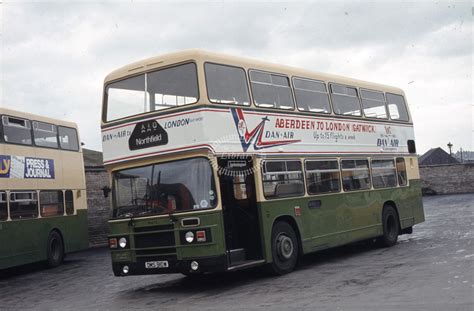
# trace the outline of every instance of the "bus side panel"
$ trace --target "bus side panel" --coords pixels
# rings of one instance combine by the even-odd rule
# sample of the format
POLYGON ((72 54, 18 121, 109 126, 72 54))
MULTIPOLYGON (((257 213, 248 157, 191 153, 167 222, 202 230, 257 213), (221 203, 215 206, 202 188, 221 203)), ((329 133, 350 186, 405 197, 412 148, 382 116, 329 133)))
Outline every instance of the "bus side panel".
POLYGON ((394 202, 399 214, 401 228, 403 229, 424 221, 424 215, 419 180, 410 180, 410 186, 393 188, 359 191, 299 198, 292 198, 260 202, 259 207, 261 221, 262 242, 265 247, 265 257, 267 262, 271 262, 271 234, 272 226, 276 219, 281 216, 291 217, 297 225, 301 237, 303 253, 308 253, 382 235, 382 228, 381 217, 384 204, 390 201, 394 202), (300 207, 301 216, 295 216, 295 207, 300 207), (318 208, 310 208, 317 200, 318 208))
POLYGON ((410 189, 411 195, 409 200, 410 206, 412 210, 414 220, 413 224, 417 224, 425 221, 425 218, 422 198, 421 189, 421 181, 422 180, 419 179, 415 180, 410 180, 410 189))
MULTIPOLYGON (((264 258, 267 262, 272 262, 271 243, 272 227, 277 218, 282 216, 292 218, 297 226, 302 240, 309 238, 311 234, 311 228, 303 222, 303 217, 299 216, 295 218, 295 207, 300 207, 302 212, 304 211, 305 198, 293 198, 290 200, 279 200, 260 202, 258 204, 259 216, 261 220, 260 225, 261 237, 264 248, 263 252, 264 258)), ((302 247, 305 247, 304 243, 302 247)))
POLYGON ((7 254, 1 253, 0 256, 0 269, 3 269, 19 265, 27 264, 35 261, 33 249, 32 238, 27 230, 30 221, 27 220, 23 221, 12 221, 0 223, 1 230, 0 231, 0 243, 2 243, 1 249, 7 249, 7 254), (26 222, 26 224, 22 223, 26 222))
POLYGON ((87 216, 87 211, 86 209, 77 210, 77 215, 50 217, 31 221, 30 226, 36 236, 33 240, 35 241, 34 245, 35 253, 35 261, 47 260, 47 242, 49 235, 52 230, 58 230, 62 237, 64 245, 65 253, 80 251, 88 248, 87 216))
POLYGON ((421 180, 420 176, 418 158, 416 157, 405 158, 406 163, 407 175, 411 191, 410 204, 414 220, 414 224, 424 222, 425 219, 423 207, 421 187, 421 180))

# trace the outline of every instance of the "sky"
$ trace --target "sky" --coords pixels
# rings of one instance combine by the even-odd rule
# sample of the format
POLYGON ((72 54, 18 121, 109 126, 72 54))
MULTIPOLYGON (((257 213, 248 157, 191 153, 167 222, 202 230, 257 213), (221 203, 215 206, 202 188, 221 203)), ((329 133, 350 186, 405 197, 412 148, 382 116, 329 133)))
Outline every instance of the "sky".
POLYGON ((71 121, 78 123, 82 140, 88 149, 101 150, 100 119, 104 78, 108 73, 128 63, 169 52, 190 48, 195 48, 247 57, 396 86, 404 89, 414 122, 417 151, 421 154, 433 147, 441 147, 447 150, 447 143, 452 142, 454 151, 461 149, 474 151, 473 132, 474 109, 473 104, 473 2, 447 1, 389 1, 293 1, 289 2, 229 1, 152 1, 100 1, 52 2, 0 0, 0 106, 71 121))

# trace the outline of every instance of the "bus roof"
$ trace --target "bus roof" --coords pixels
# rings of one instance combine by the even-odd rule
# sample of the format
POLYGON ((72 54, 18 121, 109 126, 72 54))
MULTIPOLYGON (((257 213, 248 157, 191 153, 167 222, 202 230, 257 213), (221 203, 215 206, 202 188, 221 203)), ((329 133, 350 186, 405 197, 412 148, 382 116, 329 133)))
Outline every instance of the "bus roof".
POLYGON ((77 125, 75 123, 58 119, 55 119, 39 115, 9 109, 0 107, 0 115, 6 115, 14 117, 22 118, 37 121, 54 124, 57 125, 69 127, 77 129, 77 125))
POLYGON ((161 55, 138 61, 122 67, 110 73, 105 79, 105 83, 128 76, 166 66, 191 60, 202 62, 212 62, 243 67, 247 69, 257 69, 277 73, 287 74, 290 76, 294 76, 331 82, 394 93, 404 94, 402 89, 395 87, 336 75, 311 71, 295 67, 271 63, 248 58, 231 56, 224 54, 195 49, 190 49, 161 55))

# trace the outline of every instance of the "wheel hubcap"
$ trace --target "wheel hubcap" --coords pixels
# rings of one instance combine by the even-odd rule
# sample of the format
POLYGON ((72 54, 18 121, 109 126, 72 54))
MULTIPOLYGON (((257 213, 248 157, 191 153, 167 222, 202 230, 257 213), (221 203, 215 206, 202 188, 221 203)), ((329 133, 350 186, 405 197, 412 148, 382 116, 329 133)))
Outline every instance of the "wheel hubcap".
POLYGON ((286 260, 290 259, 293 253, 294 249, 293 242, 290 237, 289 237, 284 234, 280 234, 277 239, 277 253, 281 260, 286 260))

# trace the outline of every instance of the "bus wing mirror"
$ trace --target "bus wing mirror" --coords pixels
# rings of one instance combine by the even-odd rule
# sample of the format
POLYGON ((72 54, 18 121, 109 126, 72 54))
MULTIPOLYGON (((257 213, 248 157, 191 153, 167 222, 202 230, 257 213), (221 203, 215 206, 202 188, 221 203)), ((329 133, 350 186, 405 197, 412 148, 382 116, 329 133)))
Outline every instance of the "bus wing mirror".
POLYGON ((108 198, 110 191, 111 193, 111 188, 107 186, 104 186, 102 189, 104 197, 107 198, 108 198))

